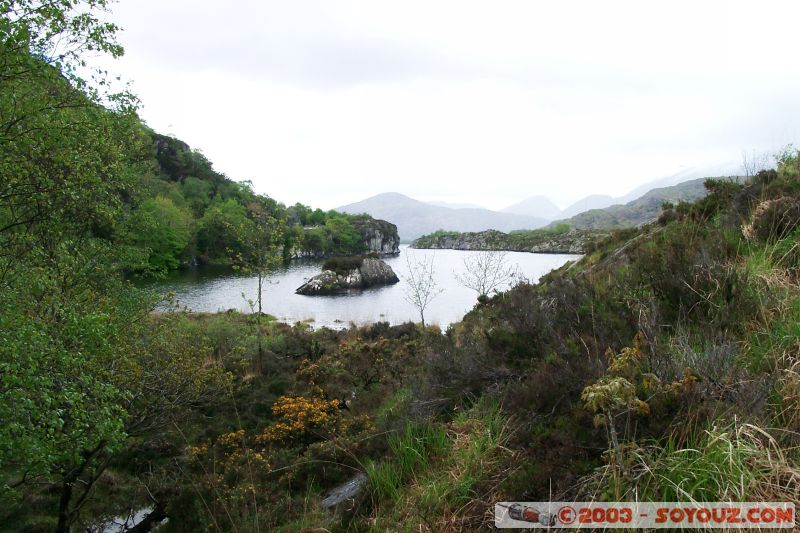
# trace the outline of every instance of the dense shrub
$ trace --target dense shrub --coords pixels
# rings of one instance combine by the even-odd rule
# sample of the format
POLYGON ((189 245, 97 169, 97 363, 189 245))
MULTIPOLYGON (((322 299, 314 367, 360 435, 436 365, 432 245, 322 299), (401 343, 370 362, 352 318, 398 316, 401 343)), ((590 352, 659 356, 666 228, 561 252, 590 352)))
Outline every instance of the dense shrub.
POLYGON ((755 209, 751 226, 752 235, 764 242, 773 243, 785 238, 800 225, 800 199, 787 197, 782 197, 776 199, 763 202, 755 209))
POLYGON ((366 254, 368 255, 348 256, 335 256, 328 259, 322 264, 322 270, 330 270, 335 272, 339 275, 347 275, 353 270, 360 268, 365 258, 377 258, 377 255, 373 254, 366 254))
POLYGON ((691 322, 700 327, 710 326, 724 328, 742 325, 742 319, 754 315, 755 304, 749 292, 746 273, 739 269, 731 260, 736 257, 739 242, 723 231, 711 228, 707 225, 685 221, 671 224, 648 241, 641 244, 629 252, 633 266, 634 281, 646 290, 652 291, 657 300, 662 316, 672 322, 691 322))

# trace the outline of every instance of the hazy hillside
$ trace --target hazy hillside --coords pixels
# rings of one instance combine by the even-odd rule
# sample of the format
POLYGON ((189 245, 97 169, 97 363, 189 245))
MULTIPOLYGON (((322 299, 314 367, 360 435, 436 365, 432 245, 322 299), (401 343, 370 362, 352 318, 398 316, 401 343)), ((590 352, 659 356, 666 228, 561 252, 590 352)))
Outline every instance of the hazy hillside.
POLYGON ((549 199, 542 195, 535 195, 527 198, 503 209, 502 212, 528 216, 534 216, 544 218, 549 220, 553 220, 561 216, 561 209, 549 199))
POLYGON ((691 167, 666 177, 657 179, 643 184, 622 197, 617 198, 615 203, 622 204, 635 200, 653 189, 668 187, 695 180, 712 176, 736 176, 742 174, 741 163, 733 162, 717 165, 708 165, 701 167, 691 167))
POLYGON ((568 218, 583 212, 593 209, 602 209, 608 207, 617 203, 613 197, 608 195, 593 194, 585 197, 575 202, 562 211, 560 215, 561 218, 568 218))
POLYGON ((585 229, 616 228, 636 226, 656 219, 661 211, 661 207, 664 202, 695 201, 705 196, 707 192, 703 184, 706 178, 701 178, 667 187, 658 188, 651 190, 642 196, 623 205, 618 204, 601 209, 592 209, 578 214, 560 222, 567 222, 573 228, 585 229))
MULTIPOLYGON (((654 189, 663 189, 710 176, 732 176, 742 174, 741 163, 730 162, 725 164, 700 167, 691 167, 674 174, 649 181, 638 186, 623 196, 615 197, 605 194, 593 194, 585 197, 575 202, 563 210, 556 218, 567 219, 591 210, 604 209, 612 206, 623 205, 641 198, 654 189)), ((677 198, 678 199, 690 200, 697 197, 677 198)))
POLYGON ((452 209, 474 208, 477 209, 485 209, 485 207, 477 204, 467 203, 452 202, 438 201, 429 201, 428 204, 435 206, 444 207, 452 209))
POLYGON ((440 229, 464 232, 474 232, 492 229, 507 232, 518 229, 534 229, 546 225, 548 221, 543 218, 496 212, 486 209, 467 208, 455 209, 437 206, 415 200, 399 193, 383 193, 358 202, 337 208, 337 211, 352 214, 366 213, 396 224, 402 241, 407 242, 440 229))
POLYGON ((740 172, 740 164, 730 163, 722 165, 688 168, 677 173, 644 183, 626 194, 617 198, 604 194, 588 195, 562 210, 544 195, 530 196, 499 211, 494 211, 469 204, 439 202, 422 202, 399 193, 383 193, 358 202, 339 207, 336 211, 351 214, 366 213, 376 218, 388 220, 397 225, 401 240, 405 243, 440 230, 460 232, 480 232, 491 229, 506 232, 543 227, 550 221, 569 222, 572 227, 582 229, 614 228, 634 226, 657 218, 663 201, 693 201, 703 197, 705 193, 702 183, 706 176, 734 175, 740 172))

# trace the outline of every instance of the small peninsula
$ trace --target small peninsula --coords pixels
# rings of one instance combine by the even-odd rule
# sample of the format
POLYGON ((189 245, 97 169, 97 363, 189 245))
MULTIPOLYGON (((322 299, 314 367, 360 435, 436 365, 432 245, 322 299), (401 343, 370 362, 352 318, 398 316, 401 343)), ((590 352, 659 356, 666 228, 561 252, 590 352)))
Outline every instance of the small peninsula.
POLYGON ((441 230, 414 240, 409 247, 421 249, 448 249, 482 251, 486 250, 562 254, 584 254, 592 243, 609 235, 609 231, 576 229, 566 224, 560 224, 553 227, 531 230, 522 230, 505 233, 495 230, 462 233, 458 232, 441 230))

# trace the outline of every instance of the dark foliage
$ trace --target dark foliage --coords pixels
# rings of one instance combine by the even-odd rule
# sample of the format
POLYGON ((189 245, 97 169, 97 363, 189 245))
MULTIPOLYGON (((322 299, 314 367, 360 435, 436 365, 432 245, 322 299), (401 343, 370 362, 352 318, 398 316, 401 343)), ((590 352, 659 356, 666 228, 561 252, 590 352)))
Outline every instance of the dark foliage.
POLYGON ((800 224, 800 199, 791 197, 780 197, 763 203, 756 208, 753 220, 753 228, 755 236, 765 242, 774 243, 788 237, 800 224))

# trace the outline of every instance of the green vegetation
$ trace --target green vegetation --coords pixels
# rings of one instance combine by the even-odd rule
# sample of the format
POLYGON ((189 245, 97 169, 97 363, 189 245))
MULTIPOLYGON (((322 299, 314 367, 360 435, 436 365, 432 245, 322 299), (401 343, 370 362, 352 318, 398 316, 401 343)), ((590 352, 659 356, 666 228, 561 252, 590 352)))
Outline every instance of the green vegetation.
POLYGON ((348 215, 332 211, 313 210, 301 204, 286 207, 266 196, 254 193, 249 182, 236 182, 215 171, 209 161, 199 152, 191 150, 188 145, 174 138, 148 132, 152 149, 146 157, 146 170, 140 174, 136 193, 127 203, 131 215, 113 237, 131 250, 130 258, 124 265, 129 271, 141 273, 157 273, 192 264, 227 264, 240 265, 251 263, 255 243, 269 235, 267 247, 278 260, 304 256, 317 257, 360 254, 365 251, 365 236, 357 229, 367 223, 378 224, 369 217, 348 215))
POLYGON ((335 272, 340 275, 346 275, 353 270, 360 268, 365 258, 370 257, 377 257, 377 255, 368 255, 366 256, 350 256, 342 257, 338 256, 332 257, 323 262, 322 270, 330 270, 335 272))
POLYGON ((368 466, 370 496, 372 500, 372 519, 379 530, 395 528, 399 524, 425 524, 430 530, 468 529, 474 520, 480 520, 486 509, 475 500, 490 492, 495 488, 485 482, 487 477, 509 453, 504 447, 509 437, 508 422, 495 402, 480 402, 457 416, 448 424, 439 426, 427 425, 419 426, 407 425, 402 436, 390 436, 389 454, 391 462, 368 466))
POLYGON ((557 223, 553 225, 535 230, 514 230, 509 233, 510 236, 516 236, 522 238, 535 238, 538 236, 552 236, 561 235, 568 232, 572 227, 567 223, 557 223))
POLYGON ((524 249, 529 248, 546 241, 566 235, 572 229, 570 225, 565 223, 561 223, 550 227, 542 228, 535 230, 517 230, 509 233, 507 239, 508 245, 516 249, 524 249))
MULTIPOLYGON (((3 525, 16 530, 71 530, 110 464, 134 442, 150 442, 143 436, 163 433, 185 411, 227 384, 230 377, 210 359, 201 339, 183 337, 168 317, 158 324, 145 320, 156 301, 151 295, 135 290, 120 277, 120 261, 133 257, 115 238, 127 221, 126 199, 136 195, 147 136, 132 110, 130 95, 99 93, 77 75, 80 49, 122 53, 113 40, 114 26, 94 18, 92 9, 105 7, 104 0, 85 2, 7 2, 2 6, 0 60, 3 88, 0 98, 0 173, 4 177, 0 186, 0 398, 0 469, 2 473, 3 525), (31 507, 31 501, 43 503, 41 515, 23 517, 18 514, 31 507)), ((152 237, 159 250, 158 262, 187 236, 183 218, 168 202, 157 199, 145 207, 144 218, 160 211, 170 229, 152 237)))
POLYGON ((412 243, 412 247, 419 248, 446 248, 497 251, 512 251, 554 253, 581 253, 591 246, 594 241, 604 238, 609 234, 609 230, 576 230, 564 222, 535 230, 516 230, 507 234, 494 230, 461 233, 457 232, 440 230, 431 234, 420 237, 412 243))
POLYGON ((391 435, 388 440, 391 462, 376 465, 372 464, 367 466, 367 473, 373 498, 396 501, 399 497, 401 488, 404 482, 422 470, 429 467, 433 455, 444 450, 449 444, 446 432, 443 428, 427 423, 418 423, 408 422, 405 426, 402 433, 398 435, 391 435))
MULTIPOLYGON (((155 136, 139 123, 128 95, 99 94, 77 76, 80 55, 56 55, 60 42, 119 55, 113 27, 92 16, 104 1, 18 2, 3 4, 0 95, 0 401, 0 531, 81 531, 136 509, 152 509, 140 530, 169 518, 162 531, 293 531, 303 528, 346 530, 471 531, 491 527, 490 505, 499 500, 600 499, 798 501, 800 410, 800 209, 800 151, 786 150, 774 170, 761 172, 745 183, 708 179, 706 196, 695 203, 665 204, 657 222, 616 232, 594 242, 581 261, 546 275, 538 285, 524 283, 486 300, 444 333, 434 326, 377 324, 340 331, 282 324, 262 314, 151 312, 160 299, 125 282, 125 272, 166 270, 192 257, 226 260, 261 276, 305 225, 331 229, 315 250, 354 245, 346 222, 356 229, 365 219, 282 206, 214 173, 205 158, 173 139, 155 136), (367 487, 335 510, 321 508, 324 496, 357 473, 367 473, 367 487)), ((551 238, 573 233, 562 226, 535 235, 551 238)))
POLYGON ((417 240, 428 239, 440 239, 444 237, 457 237, 461 234, 456 231, 452 231, 440 229, 432 233, 421 237, 417 240))

